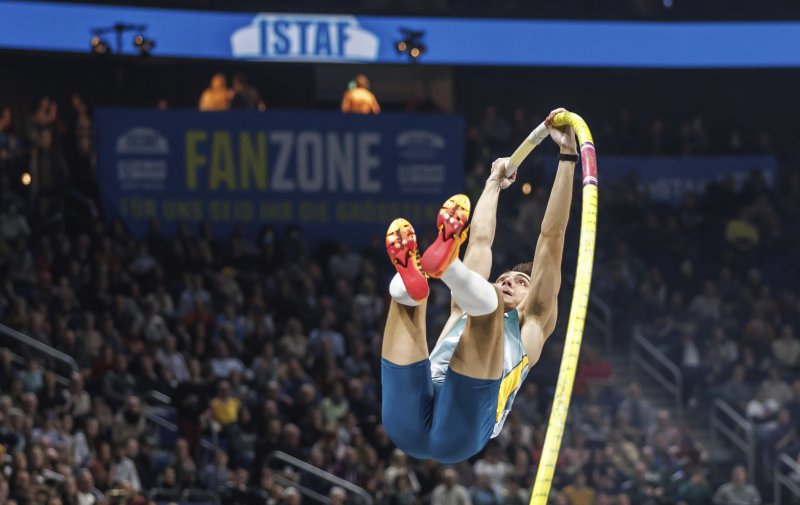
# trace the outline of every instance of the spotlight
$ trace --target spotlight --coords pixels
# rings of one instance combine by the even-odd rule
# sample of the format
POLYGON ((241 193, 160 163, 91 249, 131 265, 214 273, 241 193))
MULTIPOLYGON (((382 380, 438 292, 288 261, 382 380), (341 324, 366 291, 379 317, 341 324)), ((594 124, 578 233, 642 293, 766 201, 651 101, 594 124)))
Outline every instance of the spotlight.
POLYGON ((398 54, 407 54, 412 62, 416 62, 426 51, 426 47, 422 40, 426 32, 412 30, 405 28, 400 28, 400 31, 403 38, 396 43, 395 47, 398 54))
POLYGON ((98 35, 94 35, 91 39, 90 43, 91 45, 91 53, 98 55, 104 55, 110 53, 110 47, 108 43, 102 38, 98 35))
POLYGON ((139 51, 140 55, 145 56, 149 55, 152 50, 155 46, 155 40, 145 38, 142 34, 137 34, 134 38, 134 45, 139 51))
POLYGON ((21 182, 24 186, 28 186, 31 184, 32 180, 31 174, 27 172, 24 172, 21 176, 21 182))

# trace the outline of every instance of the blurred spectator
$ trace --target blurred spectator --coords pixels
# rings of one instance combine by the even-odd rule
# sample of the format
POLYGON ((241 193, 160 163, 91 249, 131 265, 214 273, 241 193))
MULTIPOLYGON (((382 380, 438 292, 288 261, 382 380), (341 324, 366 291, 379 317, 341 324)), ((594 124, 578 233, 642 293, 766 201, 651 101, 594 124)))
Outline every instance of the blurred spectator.
POLYGON ((586 475, 582 473, 577 473, 574 483, 565 486, 561 493, 567 498, 568 505, 591 505, 595 502, 596 492, 593 488, 588 486, 586 475))
POLYGON ((694 469, 691 473, 688 481, 682 484, 678 490, 678 500, 687 505, 712 505, 712 497, 711 488, 706 480, 703 469, 694 469))
POLYGON ((230 100, 230 109, 237 110, 237 109, 246 110, 257 110, 262 111, 266 109, 264 102, 256 88, 249 84, 245 76, 241 74, 235 74, 232 83, 232 97, 230 100))
POLYGON ((489 478, 489 484, 494 492, 498 500, 500 500, 505 497, 505 487, 506 479, 512 472, 512 467, 508 462, 501 459, 501 452, 495 443, 490 443, 486 449, 483 458, 475 462, 474 470, 476 477, 485 476, 489 478))
POLYGON ((491 486, 489 474, 476 474, 474 484, 469 488, 471 501, 473 505, 500 505, 500 501, 491 486))
POLYGON ((344 94, 341 103, 341 111, 345 113, 364 114, 379 114, 381 109, 375 96, 370 89, 370 83, 368 78, 364 74, 360 74, 355 77, 351 86, 344 94))
POLYGON ((112 482, 128 485, 135 491, 141 490, 141 482, 135 464, 126 454, 129 441, 137 442, 135 439, 129 439, 124 442, 118 444, 115 451, 115 457, 110 472, 111 477, 108 479, 112 482))
POLYGON ((747 403, 754 395, 754 389, 752 385, 746 381, 745 370, 743 365, 738 365, 733 368, 731 377, 722 387, 721 393, 723 398, 742 411, 746 410, 747 403))
POLYGON ((232 91, 228 89, 225 76, 221 72, 212 76, 209 87, 204 90, 199 101, 199 110, 204 111, 219 111, 228 109, 232 98, 232 91))
POLYGON ((114 422, 112 436, 114 442, 119 444, 125 442, 130 438, 137 439, 142 435, 145 429, 146 418, 142 410, 140 399, 136 396, 131 396, 126 400, 124 408, 120 410, 114 418, 114 422))
POLYGON ((419 483, 415 474, 410 467, 406 454, 399 449, 395 449, 392 454, 391 463, 384 472, 384 480, 390 488, 397 488, 397 480, 401 477, 405 477, 407 481, 406 484, 407 488, 414 492, 418 491, 420 487, 419 483))
POLYGON ((467 489, 458 483, 458 474, 454 468, 446 468, 442 474, 442 483, 437 486, 433 491, 431 498, 431 505, 472 505, 471 497, 467 489))
POLYGON ((213 462, 207 465, 203 473, 202 480, 206 488, 214 490, 218 489, 228 482, 231 477, 231 472, 228 466, 228 457, 226 452, 220 449, 215 450, 213 462))
POLYGON ((631 426, 643 433, 648 432, 655 421, 655 412, 650 402, 646 398, 642 397, 640 385, 635 381, 628 386, 628 394, 618 407, 618 413, 626 416, 631 426))
POLYGON ((137 383, 135 377, 128 371, 128 358, 123 354, 117 354, 114 360, 114 368, 106 374, 103 380, 103 395, 108 402, 112 405, 119 405, 137 391, 137 383))
POLYGON ((102 498, 95 490, 94 485, 94 481, 92 473, 88 470, 84 470, 80 472, 77 481, 77 489, 76 499, 77 505, 96 505, 100 503, 102 498))
POLYGON ((771 345, 772 354, 774 358, 780 366, 787 368, 795 368, 798 364, 798 358, 800 358, 800 341, 796 338, 793 327, 790 325, 786 324, 782 326, 779 338, 773 341, 771 345))
POLYGON ((747 476, 745 468, 739 465, 733 468, 730 482, 724 484, 717 489, 713 499, 715 505, 727 505, 731 504, 744 505, 761 505, 761 498, 759 493, 754 485, 747 483, 747 476))

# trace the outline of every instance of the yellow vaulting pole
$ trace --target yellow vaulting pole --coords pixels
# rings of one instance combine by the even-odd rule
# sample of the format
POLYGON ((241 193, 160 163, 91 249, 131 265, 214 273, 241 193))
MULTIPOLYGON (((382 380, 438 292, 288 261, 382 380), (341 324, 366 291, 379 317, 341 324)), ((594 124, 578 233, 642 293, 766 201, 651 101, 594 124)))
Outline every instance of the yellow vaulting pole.
MULTIPOLYGON (((579 249, 572 302, 569 317, 566 337, 556 389, 541 459, 538 468, 530 500, 530 505, 546 505, 548 500, 565 426, 573 389, 575 375, 579 357, 590 290, 596 237, 598 197, 596 154, 590 130, 584 120, 576 114, 562 111, 553 118, 553 125, 558 126, 570 125, 575 130, 581 150, 583 191, 582 196, 582 211, 579 249)), ((541 123, 511 156, 507 168, 507 173, 513 173, 525 158, 547 135, 546 127, 541 123)))
POLYGON ((590 291, 596 236, 598 200, 597 169, 595 150, 589 128, 580 116, 569 112, 561 112, 552 119, 555 126, 571 125, 576 132, 581 151, 583 191, 579 249, 572 302, 569 317, 566 337, 557 384, 543 450, 536 476, 529 505, 546 505, 550 491, 563 435, 572 394, 575 375, 579 357, 590 291))

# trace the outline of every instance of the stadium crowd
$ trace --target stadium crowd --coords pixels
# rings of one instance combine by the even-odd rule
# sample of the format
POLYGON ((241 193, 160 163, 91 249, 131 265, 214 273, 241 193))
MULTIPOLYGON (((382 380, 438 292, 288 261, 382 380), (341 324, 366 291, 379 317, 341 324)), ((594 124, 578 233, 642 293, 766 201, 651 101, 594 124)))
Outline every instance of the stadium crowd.
MULTIPOLYGON (((62 119, 52 102, 43 100, 30 120, 16 124, 7 111, 0 115, 0 274, 0 322, 72 357, 79 371, 65 373, 60 363, 4 342, 0 360, 0 505, 88 505, 196 501, 187 490, 207 490, 225 505, 299 504, 301 487, 330 497, 331 503, 356 503, 355 495, 269 457, 275 450, 303 459, 360 487, 385 505, 522 505, 526 503, 544 439, 549 404, 560 363, 561 344, 554 338, 524 386, 502 434, 473 460, 445 468, 435 462, 410 460, 388 440, 380 421, 379 355, 391 268, 379 236, 358 252, 345 243, 325 243, 313 249, 300 229, 277 230, 268 224, 254 237, 237 228, 225 241, 213 237, 209 224, 182 225, 174 236, 165 236, 155 221, 144 240, 133 239, 121 221, 106 223, 99 214, 79 223, 54 218, 63 207, 51 189, 66 180, 82 188, 93 186, 90 114, 77 96, 62 119), (26 166, 32 153, 56 168, 33 205, 18 194, 15 169, 26 166), (176 423, 178 432, 167 429, 154 416, 176 423)), ((758 424, 764 466, 779 452, 799 455, 796 425, 800 417, 800 382, 795 382, 800 348, 796 338, 800 301, 796 287, 800 177, 796 172, 772 188, 756 175, 739 188, 730 179, 710 186, 704 194, 688 195, 680 209, 655 206, 634 181, 620 181, 605 188, 594 290, 614 307, 619 340, 639 330, 684 368, 688 407, 699 409, 711 399, 724 398, 758 424)), ((554 482, 554 504, 760 503, 741 466, 735 468, 728 484, 706 481, 706 453, 685 427, 675 426, 667 411, 655 411, 636 384, 618 384, 611 364, 589 345, 577 372, 574 403, 554 482)), ((492 154, 528 127, 487 114, 468 134, 468 189, 480 187, 492 154)), ((434 288, 428 316, 433 326, 447 313, 447 295, 434 288)), ((709 152, 686 147, 702 129, 702 119, 686 123, 696 128, 663 152, 709 152)), ((523 211, 540 216, 546 196, 535 192, 523 211)), ((525 215, 508 215, 509 221, 531 219, 525 215)), ((611 136, 623 135, 617 123, 611 136)))

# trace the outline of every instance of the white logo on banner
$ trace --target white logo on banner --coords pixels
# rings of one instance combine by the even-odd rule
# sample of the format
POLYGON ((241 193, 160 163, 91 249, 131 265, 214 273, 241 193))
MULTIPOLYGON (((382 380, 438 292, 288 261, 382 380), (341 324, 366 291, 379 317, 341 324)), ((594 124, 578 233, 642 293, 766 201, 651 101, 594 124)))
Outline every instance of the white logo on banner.
POLYGON ((163 189, 163 184, 167 177, 167 157, 170 151, 168 139, 157 130, 147 127, 136 127, 128 130, 116 140, 116 153, 118 157, 116 167, 118 181, 123 189, 149 189, 158 190, 163 189))
POLYGON ((355 16, 317 15, 292 15, 263 13, 256 16, 249 26, 238 29, 231 37, 232 54, 235 58, 334 61, 373 61, 378 59, 379 37, 361 27, 355 16))
POLYGON ((147 127, 136 127, 130 129, 118 138, 116 144, 116 150, 118 155, 122 154, 145 155, 165 155, 169 154, 169 144, 167 138, 155 129, 147 127))
POLYGON ((395 144, 398 151, 398 158, 403 161, 397 166, 397 178, 401 192, 430 193, 436 193, 445 182, 446 176, 446 167, 442 158, 443 152, 447 147, 445 139, 440 135, 433 132, 422 130, 407 130, 398 135, 395 144))

